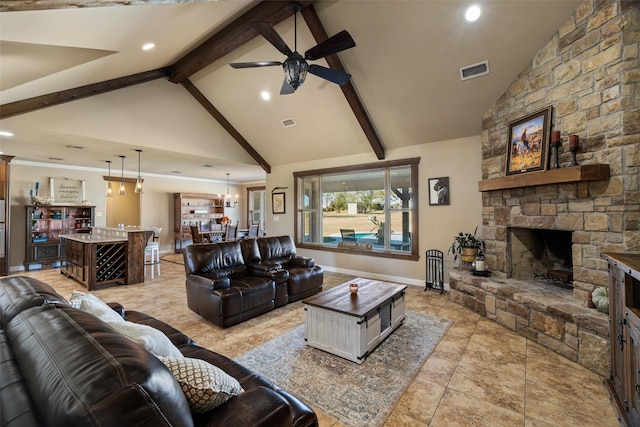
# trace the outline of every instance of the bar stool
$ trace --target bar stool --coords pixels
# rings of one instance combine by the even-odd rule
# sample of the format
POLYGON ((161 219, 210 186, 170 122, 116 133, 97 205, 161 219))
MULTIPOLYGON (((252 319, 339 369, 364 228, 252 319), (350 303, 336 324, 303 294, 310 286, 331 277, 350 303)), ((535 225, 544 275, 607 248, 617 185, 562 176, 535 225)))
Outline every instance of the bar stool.
POLYGON ((146 266, 149 265, 151 270, 151 278, 154 279, 154 266, 157 266, 157 272, 159 277, 161 274, 160 269, 159 246, 159 238, 162 228, 160 227, 153 227, 154 233, 151 241, 149 241, 145 247, 144 254, 144 274, 146 277, 146 266))

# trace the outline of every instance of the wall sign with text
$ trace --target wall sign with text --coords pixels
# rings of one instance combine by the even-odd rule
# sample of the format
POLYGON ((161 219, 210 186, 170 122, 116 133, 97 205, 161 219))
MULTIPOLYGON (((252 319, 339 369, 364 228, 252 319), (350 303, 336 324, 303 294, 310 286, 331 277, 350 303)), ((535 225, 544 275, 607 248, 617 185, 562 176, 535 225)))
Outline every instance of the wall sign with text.
POLYGON ((62 205, 69 204, 81 204, 85 197, 85 181, 81 180, 64 178, 50 178, 51 197, 53 198, 53 203, 62 205))

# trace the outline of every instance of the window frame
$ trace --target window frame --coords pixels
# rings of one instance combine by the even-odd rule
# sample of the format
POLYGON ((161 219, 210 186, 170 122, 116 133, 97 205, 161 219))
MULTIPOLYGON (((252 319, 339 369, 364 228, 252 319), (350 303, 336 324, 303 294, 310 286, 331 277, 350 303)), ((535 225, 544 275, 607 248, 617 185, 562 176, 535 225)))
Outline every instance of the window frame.
MULTIPOLYGON (((408 260, 419 260, 419 200, 418 169, 420 157, 412 158, 345 166, 293 172, 294 182, 294 238, 297 247, 301 248, 341 253, 408 260), (385 176, 390 169, 409 165, 411 173, 411 201, 410 216, 411 234, 416 237, 411 239, 411 251, 406 252, 387 250, 370 250, 354 248, 344 248, 318 243, 312 243, 304 242, 300 228, 302 223, 301 218, 305 211, 301 206, 299 182, 301 178, 315 177, 330 174, 350 172, 361 172, 369 170, 384 170, 385 176)), ((322 213, 322 201, 318 200, 320 213, 322 213)), ((385 208, 385 215, 391 212, 385 208)))

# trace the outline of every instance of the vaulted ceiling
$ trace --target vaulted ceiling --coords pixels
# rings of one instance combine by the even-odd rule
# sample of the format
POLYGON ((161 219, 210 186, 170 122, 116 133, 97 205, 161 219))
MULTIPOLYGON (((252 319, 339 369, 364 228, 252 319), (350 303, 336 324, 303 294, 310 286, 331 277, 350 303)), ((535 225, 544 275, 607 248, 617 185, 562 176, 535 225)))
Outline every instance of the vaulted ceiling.
POLYGON ((123 1, 99 1, 46 0, 42 1, 0 1, 0 130, 13 132, 13 137, 0 136, 0 150, 23 161, 103 168, 110 159, 119 168, 119 155, 127 156, 125 169, 134 170, 137 166, 136 149, 142 149, 143 173, 221 179, 230 171, 235 182, 261 181, 273 166, 366 153, 375 161, 396 148, 481 134, 481 115, 489 108, 579 5, 580 0, 488 0, 480 3, 484 12, 478 21, 469 24, 463 17, 469 2, 453 0, 395 1, 299 1, 303 9, 297 20, 297 48, 302 53, 327 37, 347 29, 357 46, 313 63, 351 73, 351 83, 341 87, 311 74, 293 95, 278 95, 284 77, 281 67, 232 69, 230 62, 282 61, 286 58, 253 29, 253 21, 269 21, 289 46, 294 49, 294 18, 289 2, 251 1, 179 2, 175 0, 123 1), (459 68, 488 60, 490 74, 462 82, 459 68), (152 41, 157 47, 143 52, 142 45, 152 41), (261 98, 263 90, 272 93, 268 102, 261 98), (281 121, 291 119, 296 125, 285 127, 281 121))

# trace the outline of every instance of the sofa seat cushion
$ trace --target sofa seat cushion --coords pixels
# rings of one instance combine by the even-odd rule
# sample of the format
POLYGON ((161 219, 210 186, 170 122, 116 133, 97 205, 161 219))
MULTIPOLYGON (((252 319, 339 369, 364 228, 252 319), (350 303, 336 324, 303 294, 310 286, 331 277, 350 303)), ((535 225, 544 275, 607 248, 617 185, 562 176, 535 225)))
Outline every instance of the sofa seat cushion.
POLYGON ((266 304, 272 303, 275 297, 275 286, 273 281, 267 278, 247 276, 231 280, 231 287, 228 289, 222 289, 214 291, 220 296, 221 315, 225 316, 230 316, 248 311, 266 304))
POLYGON ((48 425, 73 426, 100 425, 120 425, 193 426, 193 419, 183 392, 171 373, 157 358, 94 316, 68 306, 48 304, 23 311, 12 319, 6 330, 7 338, 35 406, 48 425))
POLYGON ((29 308, 42 305, 46 303, 56 303, 67 304, 66 299, 60 295, 49 285, 43 282, 33 278, 24 276, 9 276, 1 279, 0 292, 0 329, 5 329, 10 320, 16 315, 22 311, 29 308))

